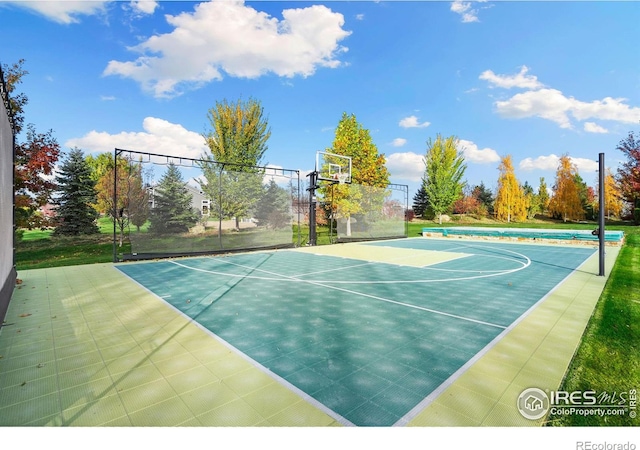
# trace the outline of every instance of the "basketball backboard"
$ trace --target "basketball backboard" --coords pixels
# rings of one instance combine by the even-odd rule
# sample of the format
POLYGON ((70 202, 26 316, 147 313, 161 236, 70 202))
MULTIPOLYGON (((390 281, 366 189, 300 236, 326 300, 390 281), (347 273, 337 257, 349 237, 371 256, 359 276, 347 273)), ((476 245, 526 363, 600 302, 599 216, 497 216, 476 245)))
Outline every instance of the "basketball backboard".
POLYGON ((316 165, 315 169, 318 175, 318 180, 322 180, 327 181, 343 183, 351 183, 351 176, 352 162, 351 157, 336 154, 324 151, 318 151, 316 154, 316 165))

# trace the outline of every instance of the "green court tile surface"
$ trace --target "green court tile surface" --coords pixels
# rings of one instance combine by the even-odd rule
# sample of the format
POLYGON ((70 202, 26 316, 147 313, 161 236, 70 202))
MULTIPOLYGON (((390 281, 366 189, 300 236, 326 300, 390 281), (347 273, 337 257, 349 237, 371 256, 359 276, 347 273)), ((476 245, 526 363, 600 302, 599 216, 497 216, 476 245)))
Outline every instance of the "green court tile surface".
MULTIPOLYGON (((357 246, 349 258, 349 246, 335 246, 340 257, 314 254, 313 249, 117 265, 108 264, 25 271, 18 275, 24 282, 15 290, 0 337, 0 426, 381 426, 400 425, 421 426, 540 425, 523 418, 516 409, 516 398, 525 387, 557 388, 607 278, 596 276, 597 256, 592 248, 462 242, 450 240, 408 239, 357 246)), ((618 249, 607 249, 607 267, 613 265, 618 249)))
MULTIPOLYGON (((306 251, 257 253, 221 258, 201 258, 117 266, 120 270, 270 372, 278 381, 299 391, 342 424, 364 426, 402 425, 414 420, 417 412, 452 376, 508 329, 594 253, 594 248, 540 246, 439 241, 414 239, 359 246, 354 258, 338 257, 306 251), (380 263, 383 248, 424 251, 424 267, 413 257, 392 250, 393 263, 380 263), (433 262, 433 251, 455 256, 433 262), (366 261, 366 248, 371 248, 375 261, 366 261), (404 257, 410 258, 410 264, 401 264, 404 257)), ((534 356, 531 341, 548 335, 562 306, 547 313, 540 322, 523 323, 519 338, 515 329, 510 339, 495 346, 513 359, 505 366, 519 369, 534 356)), ((487 393, 460 387, 473 402, 472 416, 476 419, 491 414, 487 393)), ((518 373, 518 382, 527 382, 526 373, 518 373)), ((451 408, 456 412, 463 406, 458 403, 451 408)), ((508 385, 502 391, 491 395, 505 395, 508 385)))

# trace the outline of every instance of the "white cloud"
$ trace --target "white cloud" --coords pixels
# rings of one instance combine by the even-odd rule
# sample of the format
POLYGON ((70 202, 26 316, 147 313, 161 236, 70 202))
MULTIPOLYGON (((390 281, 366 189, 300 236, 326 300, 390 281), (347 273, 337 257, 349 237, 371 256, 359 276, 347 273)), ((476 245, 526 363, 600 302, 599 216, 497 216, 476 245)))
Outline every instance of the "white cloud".
MULTIPOLYGON (((521 170, 528 171, 539 170, 556 172, 559 164, 559 156, 553 154, 544 156, 540 156, 534 159, 532 158, 526 158, 519 163, 519 167, 521 170)), ((580 173, 597 171, 598 167, 598 163, 595 159, 593 160, 585 158, 578 158, 570 157, 571 162, 576 165, 580 173)))
POLYGON ((419 123, 418 118, 414 115, 407 117, 400 120, 399 125, 400 127, 407 128, 420 128, 427 127, 431 124, 428 122, 419 123))
POLYGON ((544 85, 538 81, 537 77, 533 75, 527 75, 529 68, 523 65, 519 73, 514 75, 497 75, 491 70, 487 70, 481 73, 479 79, 487 81, 490 83, 491 87, 497 87, 509 89, 514 88, 537 89, 543 87, 544 85))
POLYGON ((88 1, 76 1, 72 0, 60 1, 27 1, 22 0, 18 1, 8 1, 5 3, 16 5, 28 9, 46 17, 48 19, 63 24, 79 23, 78 16, 87 15, 93 15, 104 11, 105 4, 109 3, 109 0, 102 1, 98 0, 88 1))
POLYGON ((400 147, 404 146, 407 142, 407 140, 403 138, 396 138, 392 141, 391 145, 395 147, 400 147))
POLYGON ((460 15, 464 23, 478 22, 478 9, 472 7, 472 2, 470 1, 455 0, 451 5, 450 10, 460 15))
POLYGON ((71 148, 76 147, 83 149, 87 153, 113 152, 115 148, 160 154, 179 157, 199 159, 208 149, 204 139, 201 134, 187 130, 182 125, 172 123, 162 119, 151 117, 146 117, 142 125, 144 132, 123 132, 112 134, 93 130, 81 137, 68 140, 64 145, 71 148))
POLYGON ((605 134, 609 132, 607 129, 595 123, 591 122, 585 122, 584 126, 584 130, 591 133, 600 133, 605 134))
POLYGON ((103 101, 112 101, 116 100, 116 98, 115 96, 111 96, 101 95, 100 98, 103 101))
POLYGON ((511 118, 541 117, 555 122, 562 128, 571 128, 571 123, 567 114, 571 108, 571 99, 566 98, 560 91, 553 89, 542 89, 537 91, 529 91, 517 94, 511 98, 505 101, 497 101, 495 104, 497 112, 504 117, 511 118))
POLYGON ((490 148, 479 149, 477 145, 471 141, 460 139, 458 142, 459 148, 463 153, 466 161, 481 164, 485 164, 497 162, 501 159, 497 152, 490 148))
POLYGON ((404 152, 402 153, 394 153, 386 156, 386 166, 390 173, 393 179, 399 179, 411 181, 420 181, 424 175, 425 168, 424 157, 412 152, 404 152))
POLYGON ((364 21, 364 14, 357 14, 356 16, 356 20, 362 21, 363 19, 364 21))
POLYGON ((153 14, 158 5, 158 2, 154 0, 132 0, 131 5, 134 11, 141 14, 146 14, 148 15, 153 14))
POLYGON ((282 10, 283 19, 279 20, 244 4, 242 0, 199 3, 193 12, 174 16, 166 15, 166 21, 175 28, 169 33, 156 35, 129 49, 141 55, 133 61, 110 61, 104 71, 103 75, 118 75, 138 81, 143 88, 157 97, 172 97, 180 94, 187 88, 196 88, 211 81, 223 79, 222 72, 234 77, 255 78, 270 73, 285 77, 310 76, 320 67, 336 68, 344 64, 337 57, 348 49, 338 43, 351 34, 343 28, 344 16, 321 5, 282 10))
POLYGON ((495 104, 497 112, 504 117, 515 118, 540 117, 557 123, 561 128, 571 128, 572 126, 569 115, 580 121, 588 119, 608 120, 626 123, 637 123, 640 119, 640 108, 630 106, 624 103, 626 99, 615 99, 610 97, 590 102, 584 102, 571 97, 566 97, 561 91, 554 89, 541 89, 517 94, 505 101, 497 101, 495 104))

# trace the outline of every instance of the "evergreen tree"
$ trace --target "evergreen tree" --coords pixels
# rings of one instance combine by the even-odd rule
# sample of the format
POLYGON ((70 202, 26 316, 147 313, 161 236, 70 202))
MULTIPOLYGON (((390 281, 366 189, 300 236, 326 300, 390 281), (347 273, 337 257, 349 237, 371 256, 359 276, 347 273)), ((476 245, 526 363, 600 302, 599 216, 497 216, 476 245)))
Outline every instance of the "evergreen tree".
POLYGON ((267 226, 273 228, 283 228, 291 224, 291 200, 288 191, 278 186, 272 178, 269 184, 257 205, 255 216, 260 226, 267 226))
POLYGON ((77 235, 98 233, 99 229, 96 224, 98 214, 93 206, 96 202, 95 182, 91 176, 91 170, 84 157, 82 150, 74 147, 63 162, 56 178, 59 195, 55 201, 58 223, 53 234, 60 235, 77 235))
POLYGON ((174 164, 169 164, 168 168, 155 188, 153 195, 153 207, 150 213, 150 226, 149 231, 155 233, 180 233, 188 231, 189 227, 195 225, 197 221, 197 212, 191 207, 192 195, 187 188, 180 172, 174 164))
POLYGON ((416 193, 413 198, 413 203, 412 207, 414 214, 418 217, 425 217, 426 212, 429 205, 426 191, 424 187, 424 179, 422 184, 416 193))
POLYGON ((431 207, 441 223, 443 214, 451 210, 454 203, 462 196, 464 184, 462 180, 466 167, 462 153, 457 148, 458 140, 454 136, 444 139, 438 134, 434 143, 430 138, 427 144, 427 151, 425 159, 426 164, 424 182, 424 186, 431 207))
POLYGON ((527 218, 532 219, 539 213, 541 212, 541 208, 539 196, 535 192, 532 186, 525 181, 525 183, 522 187, 525 197, 525 203, 527 207, 527 218))
POLYGON ((493 194, 490 189, 486 188, 483 182, 482 182, 473 189, 472 194, 486 210, 487 214, 493 215, 494 209, 494 199, 493 194))

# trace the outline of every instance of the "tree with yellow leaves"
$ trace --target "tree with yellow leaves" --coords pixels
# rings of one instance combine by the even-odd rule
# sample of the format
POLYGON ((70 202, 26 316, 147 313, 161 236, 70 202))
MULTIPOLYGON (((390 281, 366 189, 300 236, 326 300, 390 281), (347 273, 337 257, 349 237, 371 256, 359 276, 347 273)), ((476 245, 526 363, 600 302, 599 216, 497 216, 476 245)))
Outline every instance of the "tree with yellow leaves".
POLYGON ((343 113, 336 129, 333 144, 327 151, 339 155, 351 157, 352 161, 351 185, 343 185, 337 184, 323 187, 317 192, 325 201, 328 207, 342 219, 346 221, 347 236, 351 236, 351 220, 353 215, 379 208, 381 210, 384 202, 385 190, 389 183, 389 173, 386 167, 386 159, 384 154, 380 154, 368 130, 363 127, 356 119, 354 114, 343 113))
POLYGON ((579 187, 576 182, 576 176, 578 172, 577 166, 572 162, 569 156, 565 154, 559 158, 559 165, 556 174, 556 179, 554 188, 554 192, 549 204, 549 211, 552 216, 560 218, 565 222, 568 220, 581 220, 585 218, 585 213, 580 196, 579 187))
POLYGON ((528 202, 526 196, 515 175, 511 156, 508 155, 502 158, 498 169, 500 173, 498 180, 498 188, 494 207, 497 219, 505 221, 509 223, 512 221, 517 222, 522 222, 526 220, 527 214, 528 202))
POLYGON ((605 212, 610 220, 612 216, 616 217, 620 217, 623 209, 623 201, 622 192, 618 183, 614 177, 610 169, 608 167, 605 177, 604 195, 605 199, 605 212))

